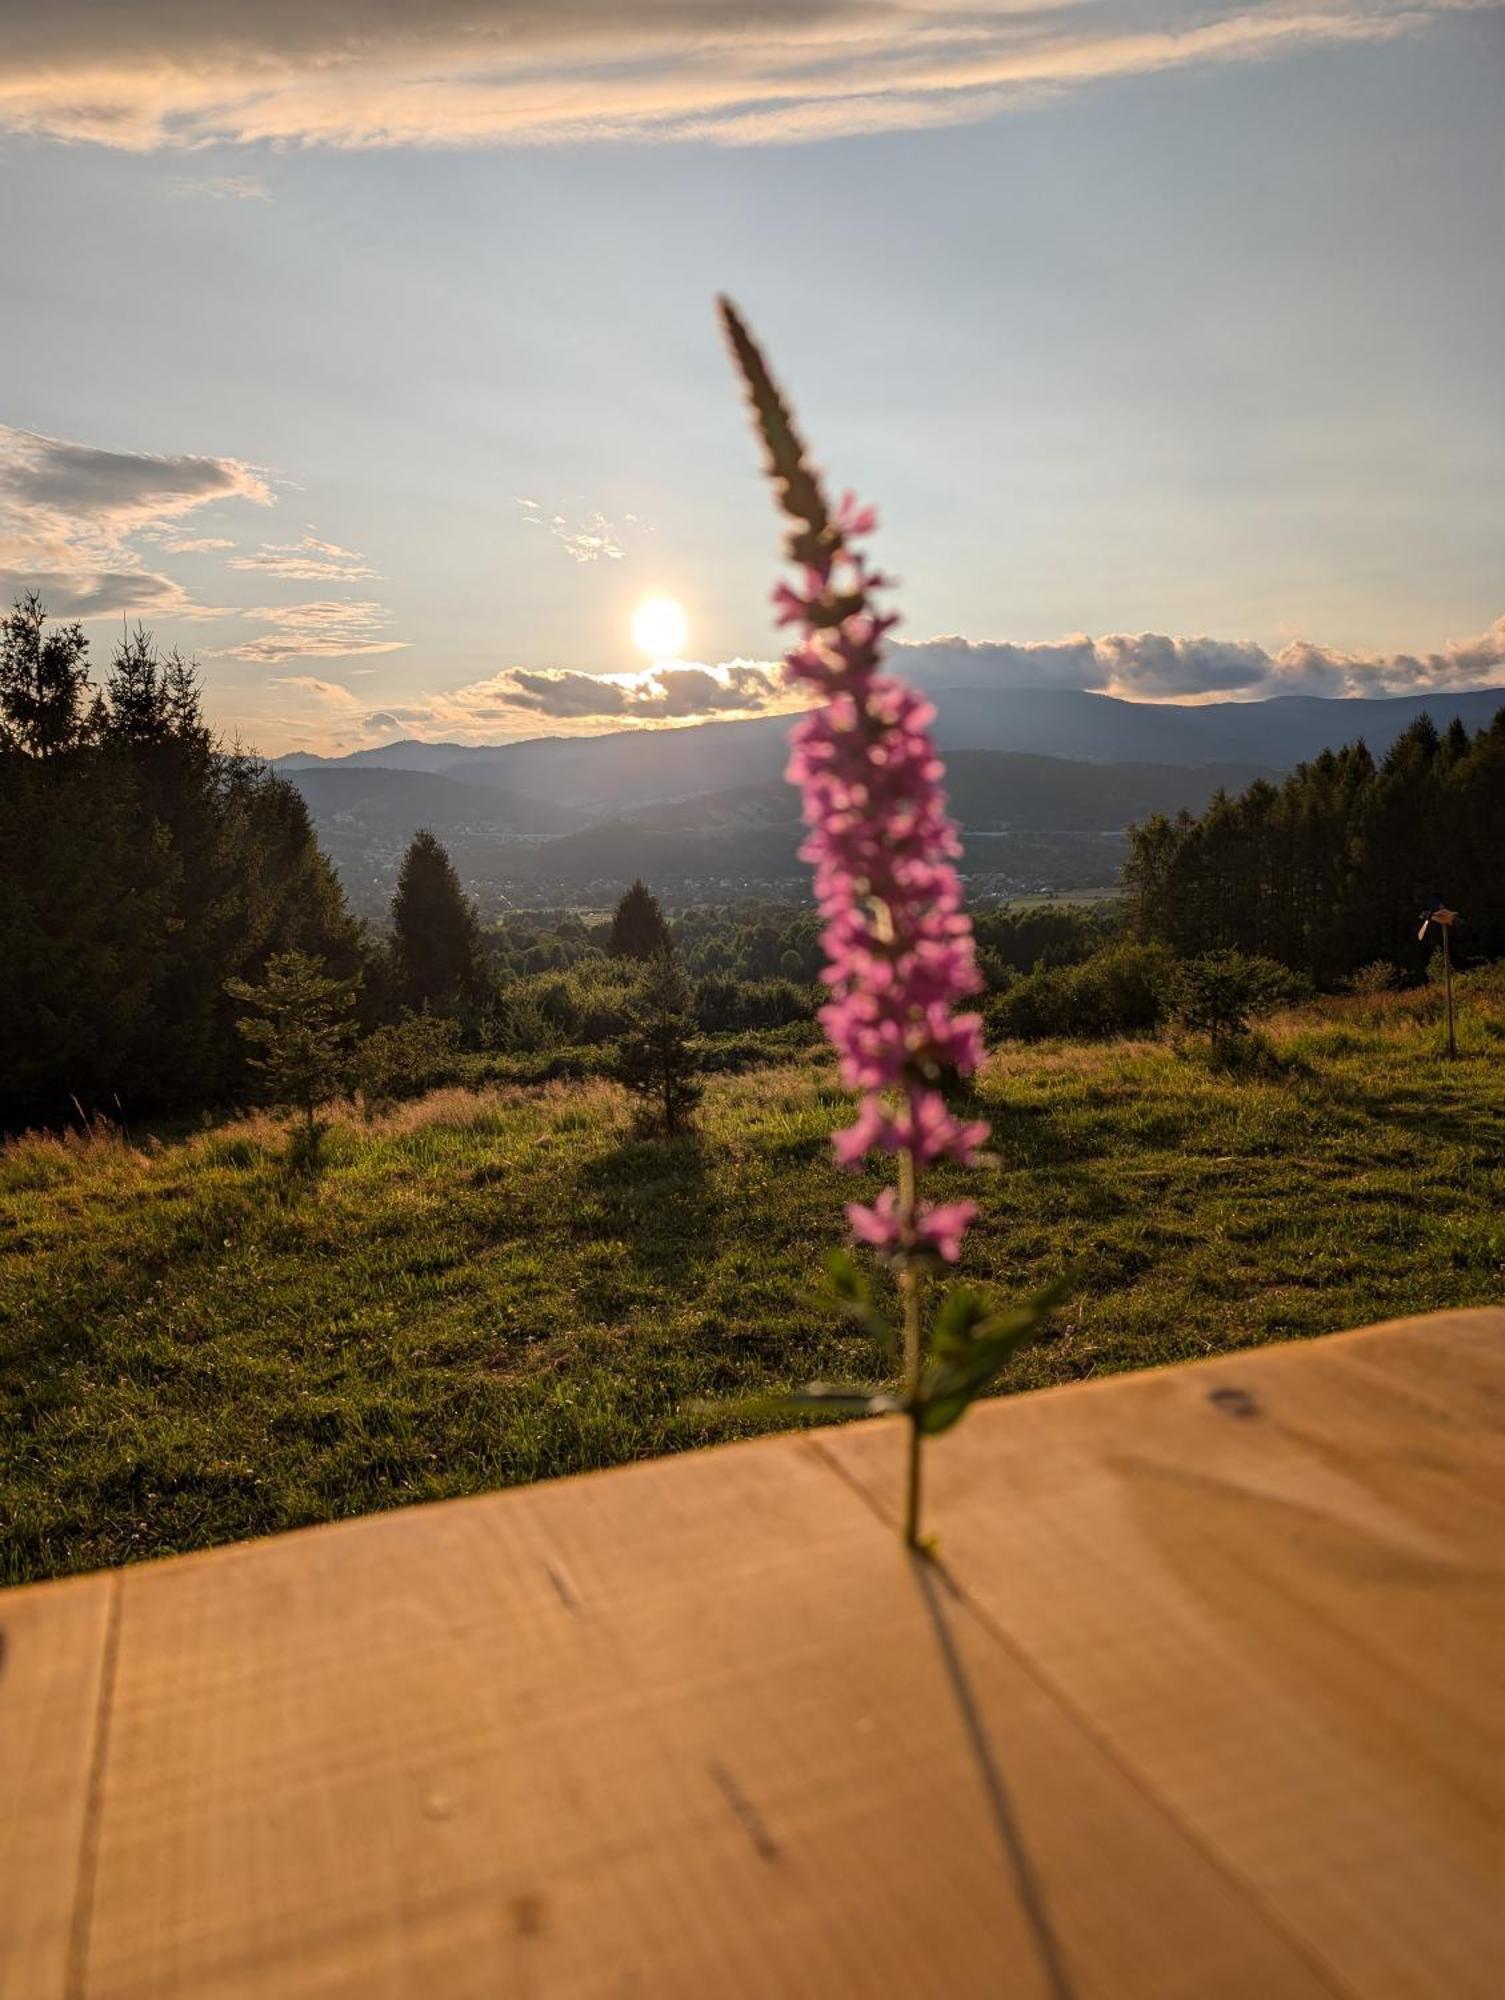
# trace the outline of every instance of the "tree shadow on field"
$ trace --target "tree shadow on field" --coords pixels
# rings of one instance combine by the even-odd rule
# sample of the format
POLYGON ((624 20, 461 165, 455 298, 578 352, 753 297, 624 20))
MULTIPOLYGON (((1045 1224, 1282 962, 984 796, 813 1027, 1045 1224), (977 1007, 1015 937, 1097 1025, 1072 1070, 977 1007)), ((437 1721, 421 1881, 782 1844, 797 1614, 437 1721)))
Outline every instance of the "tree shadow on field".
POLYGON ((1390 1088, 1324 1076, 1323 1095, 1349 1118, 1351 1131, 1360 1132, 1367 1126, 1387 1126, 1429 1146, 1473 1146, 1491 1160, 1505 1156, 1505 1114, 1493 1103, 1481 1097, 1476 1083, 1470 1083, 1465 1058, 1454 1065, 1439 1056, 1434 1075, 1419 1067, 1413 1084, 1390 1088))
POLYGON ((678 1288, 692 1270, 716 1254, 720 1204, 710 1188, 708 1144, 701 1134, 691 1131, 672 1137, 630 1137, 584 1166, 577 1180, 590 1233, 621 1241, 636 1272, 654 1282, 678 1288))

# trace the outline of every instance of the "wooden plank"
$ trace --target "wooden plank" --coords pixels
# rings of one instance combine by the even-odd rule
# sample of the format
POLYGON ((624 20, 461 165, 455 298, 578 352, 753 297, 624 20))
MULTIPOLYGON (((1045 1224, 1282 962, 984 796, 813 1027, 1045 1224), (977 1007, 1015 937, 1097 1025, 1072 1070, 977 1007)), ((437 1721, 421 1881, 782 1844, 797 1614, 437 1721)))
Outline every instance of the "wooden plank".
MULTIPOLYGON (((946 1566, 968 1599, 1148 1793, 1173 1811, 1344 1990, 1375 2000, 1415 1995, 1457 2000, 1498 1991, 1502 1802, 1501 1636, 1505 1631, 1505 1547, 1498 1533, 1502 1464, 1486 1416, 1505 1370, 1505 1313, 1449 1315, 1378 1333, 1373 1357, 1358 1334, 1023 1398, 979 1411, 929 1455, 929 1516, 946 1566)), ((898 1429, 862 1425, 814 1441, 888 1514, 898 1498, 898 1429)))
POLYGON ((1340 1349, 1351 1363, 1382 1378, 1394 1392, 1441 1408, 1461 1432, 1467 1430, 1476 1448, 1486 1456, 1505 1459, 1505 1373, 1500 1356, 1505 1345, 1505 1312, 1482 1309, 1434 1314, 1424 1318, 1390 1322, 1337 1337, 1320 1345, 1340 1349))
POLYGON ((50 2000, 66 1991, 75 1890, 84 1853, 115 1583, 105 1576, 0 1593, 0 2000, 50 2000))
POLYGON ((908 1558, 859 1494, 798 1439, 784 1438, 290 1537, 127 1574, 84 1990, 90 2000, 431 1996, 951 1996, 1011 2000, 1313 2000, 1330 1992, 1296 1950, 941 1583, 931 1566, 908 1558))

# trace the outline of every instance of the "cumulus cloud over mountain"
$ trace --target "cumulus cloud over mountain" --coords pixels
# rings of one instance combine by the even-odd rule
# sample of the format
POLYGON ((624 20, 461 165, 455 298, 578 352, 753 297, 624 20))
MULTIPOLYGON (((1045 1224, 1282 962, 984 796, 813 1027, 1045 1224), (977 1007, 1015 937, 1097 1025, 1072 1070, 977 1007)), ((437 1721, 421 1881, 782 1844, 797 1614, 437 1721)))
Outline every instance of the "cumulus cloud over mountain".
POLYGON ((1020 644, 941 638, 896 647, 905 672, 927 688, 1045 687, 1103 692, 1140 700, 1295 694, 1331 696, 1400 694, 1487 685, 1505 678, 1505 620, 1503 616, 1477 637, 1448 643, 1429 653, 1347 653, 1299 639, 1272 653, 1254 642, 1145 633, 1070 637, 1054 642, 1020 644))
MULTIPOLYGON (((1376 696, 1465 689, 1505 683, 1505 622, 1504 617, 1479 636, 1426 654, 1350 654, 1298 641, 1273 654, 1253 642, 1149 634, 1070 637, 1037 645, 941 638, 894 646, 894 668, 930 692, 1042 689, 1107 693, 1145 701, 1248 698, 1285 694, 1376 696)), ((509 668, 476 682, 403 705, 370 710, 360 718, 360 730, 373 741, 401 732, 434 739, 480 742, 535 731, 544 718, 562 733, 791 713, 804 704, 782 684, 778 663, 737 660, 717 667, 678 663, 629 674, 597 675, 575 670, 509 668)), ((358 643, 326 645, 321 651, 380 650, 383 643, 374 629, 347 635, 358 643)), ((276 640, 240 651, 240 657, 291 658, 295 646, 276 640)), ((353 726, 358 703, 347 693, 341 722, 353 726)))

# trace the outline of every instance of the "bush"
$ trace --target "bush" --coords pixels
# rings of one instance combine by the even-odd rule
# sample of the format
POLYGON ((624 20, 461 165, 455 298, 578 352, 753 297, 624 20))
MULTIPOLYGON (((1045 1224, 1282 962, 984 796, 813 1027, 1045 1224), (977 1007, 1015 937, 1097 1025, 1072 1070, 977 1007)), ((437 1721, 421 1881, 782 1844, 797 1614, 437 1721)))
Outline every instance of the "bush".
POLYGON ((1104 947, 1108 926, 1108 914, 1100 909, 1071 906, 1043 905, 1028 909, 1003 909, 978 912, 973 919, 980 963, 989 992, 996 992, 1009 983, 1009 975, 1074 965, 1087 960, 1104 947))
POLYGON ((694 1009, 697 1025, 704 1032, 743 1032, 778 1027, 814 1018, 815 1005, 811 990, 786 978, 757 981, 740 980, 724 974, 711 974, 700 979, 695 986, 694 1009))
POLYGON ((1099 1038, 1151 1033, 1164 1019, 1166 993, 1175 967, 1170 955, 1162 946, 1127 941, 1106 947, 1074 966, 1043 966, 1014 982, 988 1002, 985 1012, 988 1030, 993 1037, 1028 1041, 1050 1038, 1099 1038))
POLYGON ((501 991, 486 1026, 485 1039, 491 1050, 512 1053, 536 1053, 562 1046, 613 1043, 629 1029, 633 1001, 643 981, 642 964, 632 960, 613 961, 598 955, 583 957, 568 969, 517 979, 501 991))
POLYGON ((1357 969, 1342 982, 1346 989, 1357 996, 1370 997, 1400 990, 1403 983, 1403 975, 1400 968, 1390 961, 1376 960, 1357 969))
POLYGON ((672 1137, 686 1129, 703 1091, 695 1079, 699 1056, 694 1041, 693 994, 690 982, 668 948, 650 962, 633 1006, 631 1024, 620 1045, 614 1071, 617 1080, 639 1100, 639 1128, 672 1137))
POLYGON ((1206 1033, 1217 1047, 1249 1037, 1251 1019, 1298 998, 1302 982, 1280 965, 1269 959, 1229 951, 1209 953, 1181 962, 1175 969, 1167 994, 1172 1017, 1192 1033, 1206 1033))
POLYGON ((458 1074, 459 1024, 450 1017, 426 1012, 418 1013, 405 1012, 398 1021, 378 1028, 359 1045, 354 1062, 354 1083, 368 1107, 417 1097, 442 1084, 453 1082, 458 1074))

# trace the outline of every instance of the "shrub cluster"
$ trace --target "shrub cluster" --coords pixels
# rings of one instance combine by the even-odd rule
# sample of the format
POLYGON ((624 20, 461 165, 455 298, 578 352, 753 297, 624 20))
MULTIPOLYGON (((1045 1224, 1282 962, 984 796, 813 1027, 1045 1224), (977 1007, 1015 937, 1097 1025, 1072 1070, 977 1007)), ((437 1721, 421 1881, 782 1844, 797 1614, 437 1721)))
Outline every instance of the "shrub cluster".
POLYGON ((1127 941, 1105 947, 1076 965, 1044 965, 1010 984, 986 1004, 985 1014, 990 1036, 1028 1041, 1052 1038, 1098 1038, 1152 1033, 1165 1019, 1168 988, 1174 962, 1164 947, 1127 941))
POLYGON ((992 1036, 1023 1041, 1050 1039, 1093 1039, 1150 1034, 1172 1021, 1220 1042, 1245 1034, 1252 1019, 1303 996, 1307 983, 1268 959, 1223 951, 1179 960, 1165 945, 1125 940, 1106 946, 1073 966, 1041 965, 986 1002, 986 1023, 992 1036))

